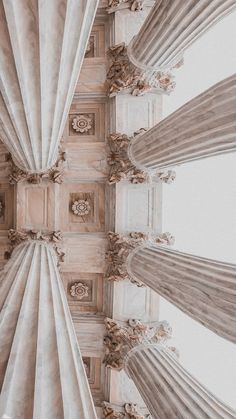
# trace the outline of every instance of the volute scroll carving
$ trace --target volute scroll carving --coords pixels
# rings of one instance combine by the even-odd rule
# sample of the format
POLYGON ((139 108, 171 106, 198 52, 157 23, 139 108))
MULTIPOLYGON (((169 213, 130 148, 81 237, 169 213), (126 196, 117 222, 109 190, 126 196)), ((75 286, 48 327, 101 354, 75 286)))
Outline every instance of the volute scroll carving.
POLYGON ((60 231, 44 232, 37 230, 20 230, 10 229, 8 232, 8 238, 10 242, 10 247, 8 256, 9 258, 15 247, 22 243, 26 241, 35 240, 44 241, 52 246, 55 251, 57 257, 58 263, 58 267, 64 261, 65 253, 61 250, 62 235, 60 231))
POLYGON ((64 170, 64 164, 66 160, 66 155, 65 151, 59 150, 59 155, 55 165, 46 171, 41 173, 29 173, 23 170, 17 166, 14 162, 10 153, 9 152, 8 159, 10 166, 9 183, 14 185, 19 182, 26 181, 32 184, 39 184, 45 179, 52 181, 54 183, 60 184, 63 182, 64 170))
POLYGON ((139 96, 151 91, 153 92, 166 93, 170 93, 175 87, 174 77, 170 71, 165 72, 154 70, 143 70, 131 62, 128 52, 128 47, 123 43, 119 44, 109 48, 108 52, 108 56, 111 60, 111 64, 107 74, 108 90, 109 96, 112 97, 119 93, 124 91, 133 95, 134 96, 139 96))
POLYGON ((166 343, 172 336, 172 329, 167 321, 160 321, 156 326, 152 326, 142 323, 138 320, 131 319, 124 325, 121 324, 113 319, 107 318, 105 320, 105 324, 107 332, 104 338, 104 344, 106 349, 105 353, 104 362, 107 367, 115 369, 119 371, 125 367, 126 358, 130 350, 140 345, 147 344, 162 344, 166 345, 166 343))
POLYGON ((143 128, 134 133, 133 137, 129 137, 125 134, 117 133, 113 133, 109 135, 108 142, 108 147, 109 147, 107 160, 110 170, 108 179, 108 183, 111 185, 119 182, 125 179, 134 184, 140 184, 150 182, 160 182, 168 184, 172 183, 175 179, 176 175, 175 171, 171 170, 167 170, 149 171, 138 168, 132 158, 130 151, 130 147, 132 143, 132 138, 137 137, 147 130, 143 128))
POLYGON ((160 245, 174 245, 174 238, 169 232, 161 233, 156 235, 152 235, 147 233, 137 232, 132 232, 125 236, 119 234, 114 232, 108 232, 108 249, 106 253, 107 271, 106 269, 105 278, 109 281, 113 281, 118 282, 124 280, 128 280, 138 286, 141 287, 145 286, 143 283, 136 279, 128 273, 128 258, 133 251, 140 246, 148 245, 148 243, 160 245))

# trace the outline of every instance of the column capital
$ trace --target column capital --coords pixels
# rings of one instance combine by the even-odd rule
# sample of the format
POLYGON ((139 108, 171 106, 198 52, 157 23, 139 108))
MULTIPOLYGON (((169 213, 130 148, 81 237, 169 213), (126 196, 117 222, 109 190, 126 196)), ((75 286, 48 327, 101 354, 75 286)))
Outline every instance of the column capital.
POLYGON ((147 413, 147 409, 141 408, 137 405, 139 404, 131 403, 126 403, 122 406, 118 406, 108 402, 103 402, 103 413, 104 419, 151 419, 151 414, 147 413))
POLYGON ((130 48, 124 43, 119 44, 109 48, 108 53, 108 57, 110 58, 111 64, 107 74, 107 80, 109 88, 109 96, 112 97, 121 92, 126 91, 134 96, 138 96, 148 92, 170 93, 175 87, 174 77, 170 70, 166 72, 150 69, 147 70, 139 67, 130 60, 132 43, 130 48))
POLYGON ((108 13, 108 14, 113 13, 119 10, 125 9, 129 9, 130 11, 135 12, 142 11, 145 5, 145 0, 109 0, 108 4, 108 8, 106 9, 108 13))
POLYGON ((136 285, 140 287, 146 286, 142 282, 129 273, 129 260, 132 256, 134 252, 142 247, 148 247, 149 244, 166 245, 173 245, 175 240, 173 236, 168 232, 162 233, 156 235, 152 235, 147 233, 137 232, 132 232, 126 236, 110 231, 107 236, 108 238, 108 249, 106 253, 107 269, 105 274, 105 278, 109 281, 113 281, 117 282, 125 280, 129 280, 136 285))
POLYGON ((105 319, 105 324, 107 332, 104 338, 104 342, 106 349, 104 360, 105 366, 118 370, 125 368, 126 358, 131 350, 140 346, 158 344, 166 344, 166 341, 172 337, 172 329, 167 321, 161 321, 153 327, 131 318, 127 323, 123 325, 115 320, 108 318, 105 319))
POLYGON ((58 266, 60 266, 63 261, 64 263, 64 259, 65 253, 61 250, 62 235, 61 231, 44 232, 37 230, 20 230, 10 229, 8 232, 8 238, 11 245, 9 253, 8 257, 10 257, 15 247, 25 242, 32 241, 42 241, 47 244, 51 245, 54 250, 57 257, 58 266))
POLYGON ((131 148, 133 140, 142 135, 148 129, 142 128, 135 132, 132 137, 128 137, 126 134, 116 133, 109 134, 108 145, 110 149, 110 152, 107 159, 110 170, 108 181, 109 184, 117 183, 124 179, 125 179, 134 184, 140 184, 153 181, 156 182, 160 182, 168 184, 172 183, 176 177, 175 171, 171 170, 148 170, 147 168, 139 166, 132 157, 131 148))
POLYGON ((10 163, 9 184, 15 184, 22 181, 26 181, 32 184, 37 184, 41 183, 43 179, 49 180, 55 183, 61 184, 63 181, 64 169, 66 158, 66 153, 60 147, 58 157, 55 164, 52 167, 45 171, 39 172, 27 172, 15 164, 12 156, 9 152, 8 159, 10 163))

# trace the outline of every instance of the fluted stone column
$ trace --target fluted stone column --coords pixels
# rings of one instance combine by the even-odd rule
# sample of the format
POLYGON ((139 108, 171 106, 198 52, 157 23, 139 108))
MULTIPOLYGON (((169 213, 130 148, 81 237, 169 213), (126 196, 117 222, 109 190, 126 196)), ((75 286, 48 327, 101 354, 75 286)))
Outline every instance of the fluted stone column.
POLYGON ((145 171, 161 169, 183 163, 229 152, 236 151, 236 73, 213 86, 203 93, 193 99, 166 118, 149 130, 133 138, 130 144, 129 151, 129 157, 135 167, 145 171))
POLYGON ((235 343, 236 343, 236 265, 217 261, 192 255, 149 243, 146 247, 138 247, 128 255, 126 266, 128 273, 134 283, 141 281, 194 319, 198 321, 219 335, 235 343))
POLYGON ((186 1, 180 0, 156 0, 155 4, 138 33, 131 41, 129 45, 121 44, 113 46, 109 51, 112 63, 107 76, 109 87, 109 92, 111 96, 125 90, 129 92, 133 95, 138 95, 151 90, 167 93, 171 92, 175 86, 174 78, 171 71, 173 67, 177 67, 182 64, 184 51, 213 25, 236 8, 235 0, 200 0, 202 1, 190 0, 186 1))
POLYGON ((40 241, 28 241, 16 247, 0 278, 0 417, 26 419, 97 419, 74 329, 62 283, 58 273, 56 255, 48 243, 40 241))
POLYGON ((128 49, 130 60, 139 68, 147 69, 168 70, 180 61, 185 50, 214 24, 236 8, 235 0, 203 0, 199 1, 193 0, 184 1, 180 0, 157 0, 153 8, 145 21, 136 37, 131 42, 128 49))
POLYGON ((82 63, 89 35, 96 11, 98 0, 52 0, 48 1, 38 0, 27 1, 1 0, 0 5, 0 137, 12 155, 15 165, 27 173, 41 173, 51 169, 56 163, 58 155, 58 147, 61 140, 67 117, 82 63))
POLYGON ((132 321, 127 327, 123 327, 113 320, 106 319, 108 333, 104 340, 107 347, 107 353, 105 358, 105 362, 107 366, 119 369, 124 368, 129 377, 131 378, 139 391, 149 410, 153 419, 172 419, 176 418, 187 419, 214 419, 219 418, 223 419, 236 418, 236 413, 219 400, 213 395, 190 374, 186 370, 178 361, 175 348, 168 347, 164 341, 169 337, 170 331, 165 321, 154 331, 146 327, 139 322, 132 321))

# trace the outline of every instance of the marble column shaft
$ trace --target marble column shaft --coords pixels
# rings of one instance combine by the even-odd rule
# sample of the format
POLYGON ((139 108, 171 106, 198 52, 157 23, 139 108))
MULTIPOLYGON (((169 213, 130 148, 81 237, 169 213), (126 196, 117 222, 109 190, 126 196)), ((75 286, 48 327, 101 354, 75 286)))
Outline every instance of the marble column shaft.
POLYGON ((138 68, 145 69, 154 69, 163 71, 167 70, 175 65, 181 60, 183 53, 191 44, 214 24, 226 15, 236 8, 235 0, 200 0, 202 1, 190 0, 186 1, 180 0, 157 0, 153 8, 144 23, 138 34, 131 42, 129 46, 129 55, 130 59, 138 68))
POLYGON ((135 280, 141 281, 184 312, 210 329, 219 335, 235 343, 236 343, 236 265, 217 261, 196 256, 163 247, 150 244, 146 247, 140 247, 134 250, 130 255, 127 261, 127 270, 130 276, 135 280))
POLYGON ((149 170, 161 169, 183 163, 229 152, 236 151, 236 74, 235 74, 218 83, 190 101, 149 130, 138 136, 133 139, 130 146, 129 153, 132 162, 138 169, 149 170))
POLYGON ((29 241, 16 247, 0 278, 0 417, 8 417, 14 419, 97 419, 88 383, 63 287, 57 266, 57 259, 50 245, 40 241, 29 241))
POLYGON ((0 136, 13 158, 15 164, 21 169, 29 173, 38 173, 47 171, 55 164, 58 156, 58 147, 61 140, 83 59, 98 3, 98 0, 34 0, 28 1, 0 0, 0 136))
POLYGON ((173 419, 177 418, 186 419, 231 419, 236 418, 236 413, 215 397, 190 374, 185 369, 179 362, 169 349, 161 345, 153 344, 146 344, 135 347, 128 353, 125 363, 125 370, 129 376, 134 382, 149 410, 153 419, 173 419))

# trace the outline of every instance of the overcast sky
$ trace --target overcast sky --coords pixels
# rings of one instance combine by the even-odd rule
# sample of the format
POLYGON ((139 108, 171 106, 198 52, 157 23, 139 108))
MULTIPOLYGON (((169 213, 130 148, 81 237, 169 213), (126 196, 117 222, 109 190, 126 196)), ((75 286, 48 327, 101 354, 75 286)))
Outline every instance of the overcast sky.
MULTIPOLYGON (((236 154, 232 153, 176 167, 177 178, 174 184, 164 186, 163 199, 163 231, 170 231, 176 238, 175 248, 184 251, 219 260, 236 263, 236 154)), ((180 351, 181 361, 193 374, 215 394, 225 402, 236 409, 236 346, 211 332, 185 315, 165 300, 161 299, 160 318, 168 320, 174 329, 174 342, 180 351)), ((217 24, 193 45, 184 55, 184 64, 176 73, 176 81, 177 85, 174 92, 168 97, 164 97, 164 116, 168 115, 182 105, 214 84, 236 72, 236 11, 217 24)))

